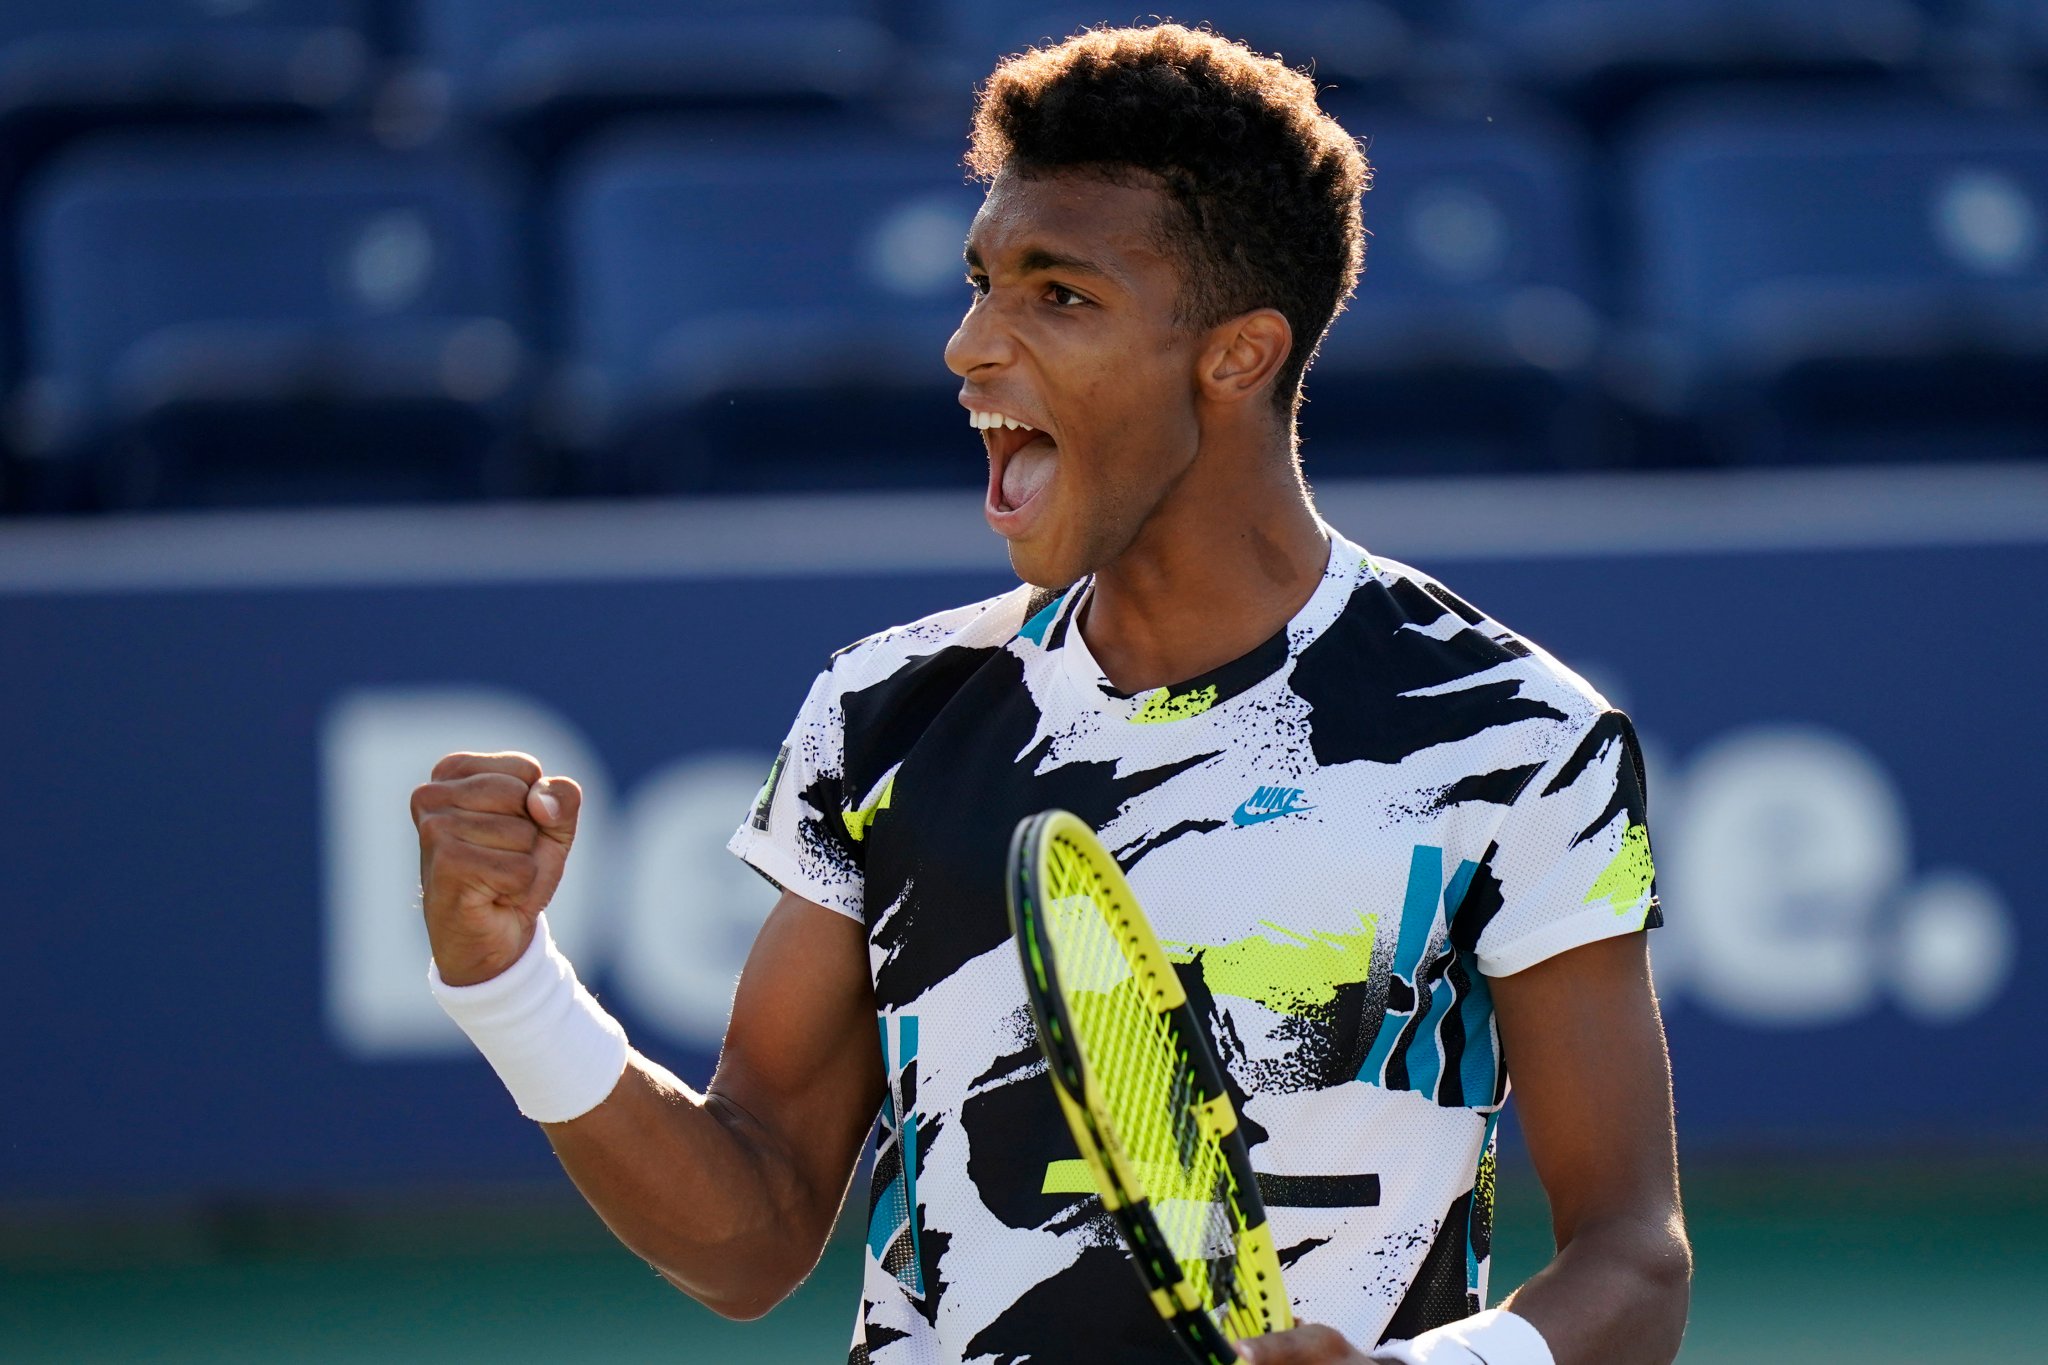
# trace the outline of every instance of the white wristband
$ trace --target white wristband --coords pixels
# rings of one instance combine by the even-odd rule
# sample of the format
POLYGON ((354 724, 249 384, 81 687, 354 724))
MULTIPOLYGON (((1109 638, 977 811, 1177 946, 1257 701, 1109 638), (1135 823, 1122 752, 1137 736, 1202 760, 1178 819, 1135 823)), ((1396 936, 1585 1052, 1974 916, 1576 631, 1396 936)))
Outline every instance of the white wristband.
POLYGON ((1371 1354, 1371 1360, 1409 1365, 1556 1365, 1542 1334, 1525 1319, 1505 1309, 1490 1310, 1435 1328, 1411 1340, 1384 1343, 1371 1354))
POLYGON ((583 1115, 606 1099, 627 1066, 629 1049, 622 1026, 604 1011, 577 978, 571 964, 554 944, 544 912, 538 918, 533 939, 518 961, 497 976, 470 986, 448 986, 430 960, 428 980, 436 999, 490 1062, 524 1116, 539 1122, 563 1122, 583 1115))

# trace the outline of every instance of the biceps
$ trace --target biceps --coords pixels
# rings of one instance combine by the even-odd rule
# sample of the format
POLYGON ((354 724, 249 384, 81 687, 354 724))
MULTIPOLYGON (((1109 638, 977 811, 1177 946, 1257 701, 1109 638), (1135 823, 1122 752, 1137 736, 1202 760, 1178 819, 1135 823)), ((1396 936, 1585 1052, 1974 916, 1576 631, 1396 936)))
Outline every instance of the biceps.
POLYGON ((805 1171, 811 1182, 840 1186, 879 1108, 883 1079, 863 925, 787 892, 765 922, 742 973, 722 1055, 709 1092, 735 1104, 805 1171))
POLYGON ((1491 984, 1520 1123, 1536 1170, 1550 1198, 1561 1243, 1588 1218, 1635 1215, 1664 1216, 1676 1208, 1676 1174, 1669 1064, 1648 965, 1646 935, 1638 933, 1585 945, 1491 984))

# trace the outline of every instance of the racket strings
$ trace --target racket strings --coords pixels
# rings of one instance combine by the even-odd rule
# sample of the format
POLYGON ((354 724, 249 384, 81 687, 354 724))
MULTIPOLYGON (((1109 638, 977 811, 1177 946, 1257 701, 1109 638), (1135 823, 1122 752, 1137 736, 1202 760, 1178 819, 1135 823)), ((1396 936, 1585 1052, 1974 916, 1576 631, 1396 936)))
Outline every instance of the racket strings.
POLYGON ((1233 1179, 1218 1142, 1203 1122, 1196 1070, 1142 972, 1172 971, 1166 963, 1134 964, 1135 947, 1118 930, 1123 913, 1113 889, 1085 856, 1056 838, 1048 849, 1048 897, 1063 909, 1053 917, 1056 949, 1079 1047, 1096 1082, 1115 1142, 1141 1182, 1168 1247, 1194 1294, 1227 1331, 1250 1336, 1263 1328, 1241 1296, 1233 1179))

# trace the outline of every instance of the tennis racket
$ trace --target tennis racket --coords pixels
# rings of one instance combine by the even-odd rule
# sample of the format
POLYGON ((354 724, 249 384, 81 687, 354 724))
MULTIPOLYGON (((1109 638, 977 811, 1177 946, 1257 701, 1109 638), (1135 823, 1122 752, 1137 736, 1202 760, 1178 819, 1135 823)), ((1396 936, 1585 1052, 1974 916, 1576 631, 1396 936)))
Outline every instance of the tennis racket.
POLYGON ((1037 1032, 1062 1109, 1102 1202, 1122 1233, 1155 1308, 1195 1360, 1207 1365, 1236 1365, 1232 1341, 1290 1328, 1293 1322, 1275 1248, 1236 1115, 1205 1032, 1119 867, 1085 822, 1065 811, 1051 810, 1022 820, 1012 839, 1008 880, 1009 908, 1037 1032))

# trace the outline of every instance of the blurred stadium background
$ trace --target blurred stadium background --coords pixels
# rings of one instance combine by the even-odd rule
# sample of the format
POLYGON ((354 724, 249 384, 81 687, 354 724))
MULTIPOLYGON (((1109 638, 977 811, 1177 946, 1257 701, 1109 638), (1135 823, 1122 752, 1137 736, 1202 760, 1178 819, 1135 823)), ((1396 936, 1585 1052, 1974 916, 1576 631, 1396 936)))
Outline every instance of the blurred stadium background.
MULTIPOLYGON (((825 652, 874 628, 1002 587, 1004 563, 977 516, 981 463, 939 352, 964 303, 958 245, 978 197, 957 168, 971 86, 1001 52, 1127 12, 1004 0, 3 0, 0 31, 0 757, 8 781, 0 866, 0 1358, 10 1361, 833 1360, 845 1349, 862 1231, 857 1213, 799 1298, 755 1326, 719 1323, 615 1248, 426 992, 406 791, 445 748, 528 747, 592 792, 557 931, 642 1047, 702 1082, 764 889, 720 848, 825 652)), ((2048 916, 2040 860, 2048 807, 2048 4, 2040 0, 1223 0, 1173 11, 1314 67, 1377 166, 1366 281, 1312 374, 1303 448, 1326 515, 1380 551, 1419 563, 1584 669, 1642 725, 1670 926, 1657 941, 1699 1265, 1689 1363, 2048 1358, 2048 916)), ((1494 1284, 1510 1286, 1547 1255, 1541 1192, 1510 1162, 1494 1284)))

